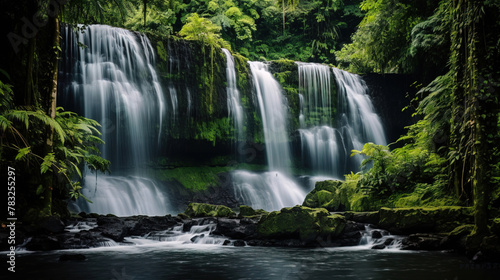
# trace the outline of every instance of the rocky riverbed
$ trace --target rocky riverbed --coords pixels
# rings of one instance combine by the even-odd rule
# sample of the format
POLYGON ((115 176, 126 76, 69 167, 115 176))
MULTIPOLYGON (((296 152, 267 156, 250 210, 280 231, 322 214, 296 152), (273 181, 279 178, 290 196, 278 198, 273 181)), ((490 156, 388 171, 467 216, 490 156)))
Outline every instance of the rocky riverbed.
MULTIPOLYGON (((210 226, 210 231, 194 235, 185 242, 197 243, 206 236, 215 237, 221 245, 246 246, 317 247, 357 246, 368 239, 372 241, 371 249, 384 249, 396 243, 401 250, 451 250, 466 253, 466 237, 473 227, 467 223, 471 218, 469 209, 463 208, 419 208, 397 209, 383 208, 379 211, 369 212, 344 212, 332 213, 323 208, 312 208, 301 206, 291 207, 269 213, 263 210, 257 210, 241 205, 238 214, 226 206, 197 203, 191 203, 184 213, 178 215, 117 217, 113 215, 102 215, 81 213, 68 219, 60 219, 54 216, 44 219, 36 226, 21 225, 17 230, 17 243, 27 250, 40 251, 67 249, 81 249, 121 244, 127 244, 127 237, 163 238, 163 236, 193 232, 193 227, 210 226), (387 236, 390 232, 398 236, 387 236)), ((8 250, 8 232, 3 228, 0 236, 1 250, 8 250)), ((483 251, 480 256, 489 253, 483 251)))

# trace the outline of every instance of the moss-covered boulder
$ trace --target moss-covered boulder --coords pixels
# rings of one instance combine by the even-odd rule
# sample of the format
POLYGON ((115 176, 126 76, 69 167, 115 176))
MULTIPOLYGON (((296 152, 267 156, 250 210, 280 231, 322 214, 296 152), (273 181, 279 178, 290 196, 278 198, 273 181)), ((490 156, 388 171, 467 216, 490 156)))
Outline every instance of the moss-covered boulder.
POLYGON ((465 252, 466 246, 466 240, 469 235, 470 235, 474 228, 474 224, 467 224, 456 227, 455 229, 454 229, 443 239, 442 244, 443 242, 443 247, 448 249, 452 249, 458 252, 465 252))
POLYGON ((346 222, 343 216, 335 214, 330 214, 326 209, 318 208, 312 208, 301 206, 294 206, 296 207, 284 208, 280 211, 274 211, 263 217, 258 224, 257 229, 258 234, 264 238, 293 239, 300 239, 301 241, 308 242, 316 240, 316 238, 335 237, 339 235, 343 232, 346 222))
POLYGON ((383 228, 395 233, 405 233, 403 234, 430 232, 449 232, 463 224, 469 224, 473 222, 472 209, 467 207, 449 206, 444 206, 442 207, 426 207, 404 208, 386 208, 384 207, 379 210, 379 225, 383 228))
POLYGON ((268 212, 262 209, 253 209, 252 207, 244 205, 240 205, 240 212, 238 216, 241 217, 252 217, 264 215, 268 214, 268 212))
POLYGON ((359 211, 368 210, 369 207, 365 207, 366 202, 359 200, 358 194, 355 185, 337 180, 329 180, 325 181, 317 182, 314 189, 307 195, 303 203, 304 206, 315 208, 324 208, 330 211, 339 211, 354 210, 359 211), (352 208, 356 205, 355 209, 352 208))
POLYGON ((345 216, 347 220, 352 221, 359 223, 364 223, 373 224, 375 225, 379 223, 379 213, 378 211, 364 212, 351 212, 349 211, 344 213, 344 217, 345 216))
POLYGON ((236 213, 228 207, 223 205, 216 205, 201 203, 190 203, 184 213, 186 215, 192 218, 199 217, 235 217, 236 213))

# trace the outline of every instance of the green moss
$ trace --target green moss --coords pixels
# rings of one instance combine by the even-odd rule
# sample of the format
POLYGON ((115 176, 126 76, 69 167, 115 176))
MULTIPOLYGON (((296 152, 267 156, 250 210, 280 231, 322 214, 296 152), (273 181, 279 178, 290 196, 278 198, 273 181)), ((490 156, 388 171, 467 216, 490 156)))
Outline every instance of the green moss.
POLYGON ((373 198, 367 195, 358 192, 353 195, 350 200, 350 210, 353 211, 361 211, 359 212, 375 210, 379 208, 377 202, 373 200, 373 198))
POLYGON ((252 207, 244 205, 240 205, 240 210, 239 217, 254 217, 258 216, 267 215, 268 213, 268 212, 262 209, 253 209, 252 207))
POLYGON ((280 211, 271 212, 267 216, 263 216, 259 222, 257 229, 259 234, 266 238, 298 238, 304 242, 312 241, 319 237, 335 237, 341 234, 344 229, 346 221, 344 217, 340 215, 331 215, 326 209, 320 208, 312 208, 301 206, 294 206, 296 207, 284 208, 280 211))
POLYGON ((216 140, 232 140, 234 133, 234 127, 231 121, 228 117, 224 117, 226 118, 214 119, 207 121, 198 122, 195 124, 196 132, 193 139, 200 140, 205 140, 211 142, 215 146, 216 140))
POLYGON ((473 231, 474 227, 474 225, 470 224, 466 224, 457 227, 450 232, 449 235, 449 236, 454 238, 457 237, 463 237, 468 235, 473 231))
POLYGON ((491 232, 499 236, 500 236, 500 218, 497 218, 493 219, 493 220, 490 228, 491 232))
MULTIPOLYGON (((266 170, 266 166, 251 164, 243 164, 231 165, 226 162, 219 162, 223 165, 217 166, 187 166, 164 169, 156 170, 150 174, 157 179, 163 181, 176 181, 183 185, 185 188, 193 190, 205 190, 211 186, 217 186, 219 183, 218 175, 227 172, 238 169, 243 169, 247 170, 260 171, 266 170)), ((180 165, 184 164, 191 165, 196 164, 196 162, 177 162, 173 161, 169 164, 176 164, 180 165)))
POLYGON ((472 208, 453 206, 445 206, 441 207, 425 207, 403 208, 386 208, 384 207, 379 210, 380 218, 379 225, 384 228, 391 229, 401 232, 409 233, 414 232, 448 232, 463 224, 468 224, 473 222, 472 212, 472 208))
POLYGON ((157 178, 164 181, 168 181, 175 180, 182 184, 185 188, 195 190, 205 190, 210 186, 214 186, 218 184, 218 179, 217 175, 224 172, 228 172, 232 168, 229 166, 220 166, 215 167, 203 166, 199 166, 197 167, 185 167, 163 170, 161 172, 157 172, 157 178))
POLYGON ((167 61, 168 57, 168 54, 164 47, 162 42, 160 41, 158 42, 157 43, 157 53, 161 60, 166 61, 167 61))
POLYGON ((373 202, 371 198, 363 193, 357 187, 357 180, 348 180, 344 182, 340 181, 333 181, 328 181, 317 182, 314 190, 309 193, 306 197, 303 204, 304 206, 313 207, 321 207, 331 211, 347 211, 351 210, 356 211, 364 211, 375 210, 377 204, 373 202))
POLYGON ((192 218, 197 217, 234 217, 236 216, 235 212, 228 207, 223 205, 214 205, 202 203, 190 203, 187 208, 184 212, 184 214, 192 218))

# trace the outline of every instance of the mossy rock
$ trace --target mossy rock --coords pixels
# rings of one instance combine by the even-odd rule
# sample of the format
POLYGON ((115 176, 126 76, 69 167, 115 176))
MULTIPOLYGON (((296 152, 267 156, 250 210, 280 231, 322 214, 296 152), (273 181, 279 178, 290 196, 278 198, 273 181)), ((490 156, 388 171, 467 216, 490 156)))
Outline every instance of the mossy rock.
POLYGON ((402 233, 407 234, 429 232, 449 232, 463 224, 469 224, 473 222, 472 209, 467 207, 449 206, 444 206, 442 207, 425 207, 403 208, 387 208, 383 207, 379 211, 380 218, 379 225, 395 233, 402 233))
POLYGON ((467 238, 470 235, 474 228, 474 224, 465 224, 467 225, 462 225, 457 227, 450 232, 445 238, 442 242, 445 248, 449 248, 459 252, 465 252, 466 248, 466 244, 467 238))
POLYGON ((474 225, 472 224, 466 224, 457 227, 450 232, 448 236, 451 237, 455 238, 456 237, 463 237, 468 235, 473 231, 474 227, 474 225))
POLYGON ((351 212, 349 211, 344 214, 347 220, 353 221, 359 223, 364 223, 373 224, 375 225, 379 223, 379 213, 378 211, 364 212, 351 212))
POLYGON ((244 205, 240 205, 240 212, 238 216, 241 217, 251 217, 260 216, 268 214, 268 212, 262 209, 253 209, 252 207, 244 205))
MULTIPOLYGON (((350 186, 344 182, 340 181, 332 180, 317 182, 314 189, 307 195, 303 203, 303 206, 315 208, 324 208, 330 211, 340 211, 351 210, 351 206, 352 202, 350 201, 355 195, 355 189, 350 186)), ((360 206, 356 207, 360 210, 365 210, 360 206)))
POLYGON ((292 238, 307 242, 313 241, 317 238, 331 237, 335 237, 339 235, 343 232, 346 222, 343 216, 335 214, 331 215, 326 209, 320 208, 312 208, 301 206, 294 206, 296 207, 284 208, 280 211, 271 212, 267 216, 263 216, 257 227, 258 234, 265 238, 274 238, 285 239, 292 238))
POLYGON ((484 258, 490 260, 499 260, 500 258, 500 237, 496 235, 492 235, 483 238, 480 248, 481 248, 481 252, 484 254, 484 258))
POLYGON ((228 207, 223 205, 216 205, 201 203, 190 203, 187 208, 184 212, 184 214, 192 218, 199 217, 235 217, 236 213, 228 207))
POLYGON ((352 211, 361 212, 373 210, 377 208, 376 205, 377 204, 373 201, 373 197, 360 193, 355 193, 350 199, 350 210, 352 211))
POLYGON ((492 223, 491 228, 490 228, 492 233, 497 234, 495 235, 500 236, 500 218, 495 218, 492 223))

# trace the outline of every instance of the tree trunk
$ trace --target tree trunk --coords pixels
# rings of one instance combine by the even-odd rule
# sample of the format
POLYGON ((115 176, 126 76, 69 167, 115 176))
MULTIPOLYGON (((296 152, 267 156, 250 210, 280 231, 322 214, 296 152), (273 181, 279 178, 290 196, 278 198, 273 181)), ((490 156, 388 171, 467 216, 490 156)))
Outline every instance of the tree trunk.
POLYGON ((146 27, 146 23, 147 11, 147 4, 148 0, 143 0, 143 13, 144 27, 146 27))
POLYGON ((498 102, 493 94, 488 95, 489 84, 496 79, 491 79, 491 58, 487 58, 489 54, 488 45, 492 45, 488 40, 496 42, 497 38, 488 28, 486 20, 489 15, 493 20, 497 17, 491 9, 486 8, 484 0, 460 0, 454 4, 454 27, 452 41, 452 50, 454 57, 452 61, 452 69, 456 75, 455 80, 456 86, 453 93, 455 98, 454 103, 458 106, 463 106, 464 112, 460 132, 456 135, 459 140, 454 143, 459 143, 459 149, 464 155, 463 169, 457 173, 463 176, 470 176, 470 182, 472 190, 474 206, 474 220, 475 224, 474 235, 476 245, 480 243, 481 238, 489 234, 488 221, 492 179, 492 167, 495 162, 491 146, 494 142, 494 138, 498 133, 498 102))
POLYGON ((282 0, 282 4, 283 18, 283 36, 285 33, 285 5, 284 0, 282 0))
MULTIPOLYGON (((56 115, 57 93, 58 65, 58 53, 54 53, 55 59, 53 60, 52 79, 52 87, 50 91, 50 106, 47 113, 54 120, 56 115)), ((54 173, 48 171, 44 176, 44 199, 43 214, 48 215, 52 215, 52 195, 54 183, 54 173)), ((53 46, 60 46, 60 39, 59 41, 60 34, 60 28, 58 18, 54 18, 50 20, 52 27, 54 31, 53 40, 53 46)), ((54 129, 50 127, 48 135, 46 142, 46 151, 45 155, 54 152, 54 129)))

